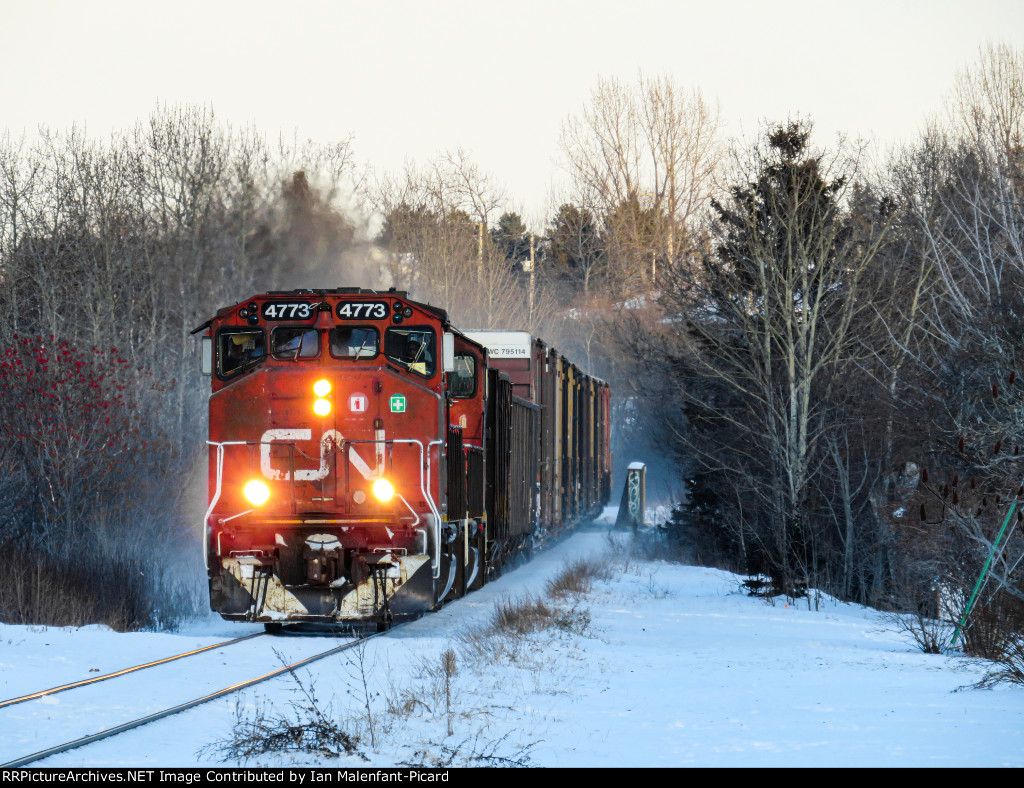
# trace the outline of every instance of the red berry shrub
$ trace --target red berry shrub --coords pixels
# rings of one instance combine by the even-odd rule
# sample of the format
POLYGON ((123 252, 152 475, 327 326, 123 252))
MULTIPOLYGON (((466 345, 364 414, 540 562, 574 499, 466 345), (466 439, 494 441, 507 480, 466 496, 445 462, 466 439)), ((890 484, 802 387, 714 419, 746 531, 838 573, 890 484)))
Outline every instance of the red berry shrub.
POLYGON ((62 524, 62 537, 76 537, 84 524, 76 517, 98 500, 117 490, 119 470, 124 470, 131 452, 142 449, 139 416, 126 401, 125 392, 130 371, 115 349, 83 351, 64 342, 33 337, 15 337, 15 343, 4 348, 0 362, 0 446, 16 474, 20 473, 29 489, 24 503, 34 509, 32 533, 37 537, 51 538, 49 525, 62 524))
POLYGON ((159 550, 155 549, 166 535, 167 513, 154 510, 153 503, 165 494, 153 433, 148 426, 141 396, 156 389, 151 375, 132 369, 116 348, 84 350, 52 337, 17 337, 0 352, 0 461, 6 469, 0 484, 0 578, 0 619, 13 622, 59 624, 108 623, 118 628, 136 628, 155 624, 153 594, 165 592, 155 588, 159 550))

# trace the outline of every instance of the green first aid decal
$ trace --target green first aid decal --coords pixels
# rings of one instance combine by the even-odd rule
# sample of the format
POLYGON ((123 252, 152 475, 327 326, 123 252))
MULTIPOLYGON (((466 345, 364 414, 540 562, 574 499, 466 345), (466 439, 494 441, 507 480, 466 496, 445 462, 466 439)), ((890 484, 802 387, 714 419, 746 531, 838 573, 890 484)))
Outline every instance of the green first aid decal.
POLYGON ((392 395, 390 398, 390 410, 394 413, 404 413, 406 410, 406 399, 404 395, 392 395))

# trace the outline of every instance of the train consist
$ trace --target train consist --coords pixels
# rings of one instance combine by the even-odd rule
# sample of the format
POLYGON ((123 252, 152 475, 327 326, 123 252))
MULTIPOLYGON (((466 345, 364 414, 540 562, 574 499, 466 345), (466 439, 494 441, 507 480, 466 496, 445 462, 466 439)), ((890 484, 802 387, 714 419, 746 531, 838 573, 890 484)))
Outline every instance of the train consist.
POLYGON ((609 500, 611 482, 609 387, 525 332, 455 330, 444 310, 410 300, 404 292, 344 288, 265 293, 224 309, 201 326, 203 370, 212 380, 209 408, 209 506, 203 523, 211 608, 228 620, 264 622, 270 630, 288 622, 367 623, 382 629, 478 589, 545 532, 560 530, 599 511, 609 500))

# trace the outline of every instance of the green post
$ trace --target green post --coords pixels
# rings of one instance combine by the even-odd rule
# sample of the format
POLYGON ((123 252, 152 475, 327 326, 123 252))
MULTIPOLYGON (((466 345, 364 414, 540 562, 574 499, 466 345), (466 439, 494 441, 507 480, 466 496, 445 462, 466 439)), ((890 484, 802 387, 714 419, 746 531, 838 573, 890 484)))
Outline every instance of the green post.
POLYGON ((1000 530, 993 544, 966 606, 956 626, 949 645, 950 649, 954 648, 957 640, 972 609, 982 585, 992 563, 996 551, 1011 518, 1017 506, 1016 499, 1011 506, 1000 530))

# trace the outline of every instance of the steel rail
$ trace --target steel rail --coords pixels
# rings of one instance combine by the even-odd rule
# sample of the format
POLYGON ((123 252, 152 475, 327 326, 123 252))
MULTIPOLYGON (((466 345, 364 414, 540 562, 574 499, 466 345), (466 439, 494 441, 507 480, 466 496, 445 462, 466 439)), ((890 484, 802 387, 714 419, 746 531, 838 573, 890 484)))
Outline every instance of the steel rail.
POLYGON ((110 673, 62 685, 22 696, 0 701, 0 708, 14 705, 72 689, 103 681, 137 671, 167 663, 215 649, 232 645, 252 638, 266 635, 266 632, 257 632, 230 640, 197 649, 161 659, 138 665, 110 673))
POLYGON ((375 633, 349 642, 283 667, 259 677, 239 683, 207 695, 117 726, 109 729, 27 755, 6 763, 0 764, 0 768, 14 768, 26 765, 45 758, 81 747, 164 718, 257 684, 355 646, 382 633, 375 633))

